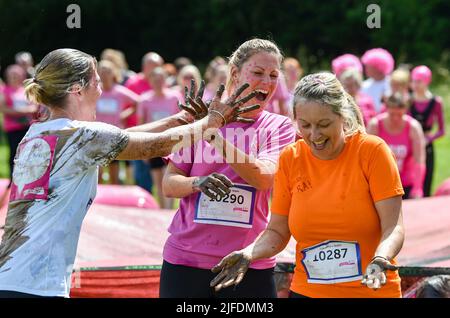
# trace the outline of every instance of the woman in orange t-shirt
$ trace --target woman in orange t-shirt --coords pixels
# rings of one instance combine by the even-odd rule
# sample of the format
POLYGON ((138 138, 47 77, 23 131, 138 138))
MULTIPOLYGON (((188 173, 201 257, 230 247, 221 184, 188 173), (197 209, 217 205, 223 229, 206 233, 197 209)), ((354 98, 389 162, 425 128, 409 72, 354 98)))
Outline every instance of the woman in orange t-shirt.
POLYGON ((386 143, 378 137, 366 134, 361 114, 352 97, 347 93, 332 73, 319 73, 306 76, 297 85, 294 98, 294 114, 303 139, 285 148, 280 156, 278 172, 275 176, 271 220, 267 228, 255 242, 242 250, 231 253, 212 269, 215 273, 221 271, 211 283, 217 290, 241 282, 250 262, 263 258, 274 256, 285 248, 292 234, 296 241, 296 266, 290 289, 290 297, 401 297, 401 287, 395 257, 400 251, 404 238, 404 232, 401 209, 403 190, 395 160, 386 143))

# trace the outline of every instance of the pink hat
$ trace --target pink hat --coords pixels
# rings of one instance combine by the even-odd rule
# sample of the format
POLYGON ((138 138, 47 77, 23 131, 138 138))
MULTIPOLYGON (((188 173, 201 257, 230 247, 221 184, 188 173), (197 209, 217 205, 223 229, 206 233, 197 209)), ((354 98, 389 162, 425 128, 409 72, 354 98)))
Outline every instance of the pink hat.
POLYGON ((346 70, 350 68, 353 68, 357 70, 362 73, 362 65, 358 57, 354 55, 350 54, 345 54, 335 58, 332 62, 332 69, 333 71, 336 75, 338 77, 346 70))
POLYGON ((389 74, 393 71, 394 67, 394 60, 391 54, 386 50, 382 48, 377 48, 366 51, 362 57, 361 60, 364 65, 370 65, 374 67, 380 71, 385 75, 389 74))
POLYGON ((414 68, 411 73, 411 79, 414 81, 420 80, 424 82, 428 86, 431 82, 432 77, 432 73, 430 69, 426 66, 425 65, 421 65, 414 68))

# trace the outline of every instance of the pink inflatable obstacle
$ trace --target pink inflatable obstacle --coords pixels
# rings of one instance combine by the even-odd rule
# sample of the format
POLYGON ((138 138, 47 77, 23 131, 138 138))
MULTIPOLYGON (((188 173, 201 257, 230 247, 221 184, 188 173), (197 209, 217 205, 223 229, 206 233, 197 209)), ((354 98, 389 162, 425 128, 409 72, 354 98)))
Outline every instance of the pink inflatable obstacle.
POLYGON ((159 205, 150 193, 138 186, 107 185, 99 185, 97 191, 96 200, 95 198, 94 203, 99 204, 103 204, 126 207, 133 207, 149 209, 159 209, 159 205))
POLYGON ((449 178, 445 180, 440 184, 435 193, 435 196, 450 195, 450 178, 449 178))

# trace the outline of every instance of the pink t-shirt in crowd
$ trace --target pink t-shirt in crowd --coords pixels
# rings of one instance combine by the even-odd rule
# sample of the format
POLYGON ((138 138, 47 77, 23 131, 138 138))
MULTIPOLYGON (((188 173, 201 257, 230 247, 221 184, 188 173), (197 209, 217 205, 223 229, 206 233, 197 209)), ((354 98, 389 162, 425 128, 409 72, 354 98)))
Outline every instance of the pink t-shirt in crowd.
POLYGON ((141 95, 141 99, 138 105, 138 117, 146 123, 153 122, 170 116, 175 114, 179 112, 178 101, 182 99, 178 91, 169 88, 165 88, 163 92, 164 96, 156 96, 154 90, 145 93, 141 95))
MULTIPOLYGON (((377 114, 375 109, 375 105, 372 98, 368 95, 360 91, 356 96, 355 100, 357 105, 360 107, 361 112, 363 116, 364 124, 368 125, 369 122, 371 118, 372 118, 377 114)), ((384 108, 383 111, 384 113, 384 108)))
POLYGON ((266 111, 278 114, 280 113, 279 104, 277 104, 281 101, 285 103, 285 107, 290 107, 286 104, 288 104, 291 96, 287 87, 284 76, 281 73, 278 79, 278 83, 275 91, 267 105, 265 109, 266 111))
POLYGON ((130 90, 123 86, 119 84, 115 84, 112 88, 113 89, 106 91, 104 89, 101 95, 97 102, 96 109, 96 121, 105 123, 116 126, 116 127, 123 128, 123 125, 120 119, 120 115, 122 111, 132 104, 139 102, 139 96, 130 90))
MULTIPOLYGON (((151 90, 152 88, 148 80, 145 78, 143 73, 139 73, 129 78, 125 84, 125 88, 126 87, 135 93, 139 95, 140 95, 145 92, 151 90)), ((133 127, 137 125, 138 123, 138 117, 137 112, 128 117, 128 118, 126 122, 126 128, 133 127)))
MULTIPOLYGON (((21 86, 16 88, 11 86, 5 85, 3 89, 3 94, 5 101, 7 107, 12 109, 19 110, 30 105, 25 95, 25 89, 21 86)), ((15 116, 4 114, 4 123, 3 125, 5 132, 10 132, 22 130, 28 128, 32 119, 32 115, 19 116, 15 116)))
MULTIPOLYGON (((435 98, 435 103, 430 115, 426 123, 428 126, 432 127, 437 123, 438 127, 437 131, 433 135, 429 135, 425 134, 428 142, 429 143, 442 136, 445 134, 445 121, 443 111, 443 106, 441 97, 437 96, 435 98)), ((413 101, 415 108, 420 112, 424 112, 428 105, 431 100, 425 101, 413 101)))
POLYGON ((415 173, 414 166, 413 150, 412 141, 410 136, 411 122, 414 119, 408 115, 404 115, 406 120, 404 128, 400 133, 393 135, 386 130, 384 126, 383 119, 387 117, 387 113, 376 115, 378 122, 378 136, 386 142, 395 156, 403 187, 413 186, 414 174, 415 173))
MULTIPOLYGON (((254 241, 257 237, 267 226, 269 219, 269 201, 271 189, 260 191, 250 186, 240 177, 233 170, 208 142, 202 141, 193 146, 184 148, 176 154, 169 156, 169 160, 178 168, 185 172, 187 176, 206 176, 215 172, 226 175, 238 187, 233 187, 229 198, 222 200, 230 202, 221 204, 228 204, 226 209, 209 209, 204 207, 211 200, 201 193, 192 194, 181 199, 179 208, 169 228, 170 235, 164 247, 163 258, 169 263, 205 269, 210 269, 230 252, 244 248, 254 241)), ((294 142, 295 132, 290 120, 283 116, 263 111, 253 124, 233 123, 219 129, 223 137, 247 154, 251 154, 258 159, 277 163, 281 150, 287 145, 294 142)), ((257 260, 251 264, 251 268, 259 269, 272 268, 275 264, 275 258, 257 260)))

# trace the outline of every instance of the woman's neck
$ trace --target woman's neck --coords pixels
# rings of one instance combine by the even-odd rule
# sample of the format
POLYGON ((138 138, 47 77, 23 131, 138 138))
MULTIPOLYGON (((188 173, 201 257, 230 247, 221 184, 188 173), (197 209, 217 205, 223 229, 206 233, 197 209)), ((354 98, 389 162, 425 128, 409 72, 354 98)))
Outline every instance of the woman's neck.
POLYGON ((423 101, 428 100, 432 98, 432 94, 428 89, 424 91, 416 91, 413 93, 414 99, 414 100, 419 101, 423 101))

